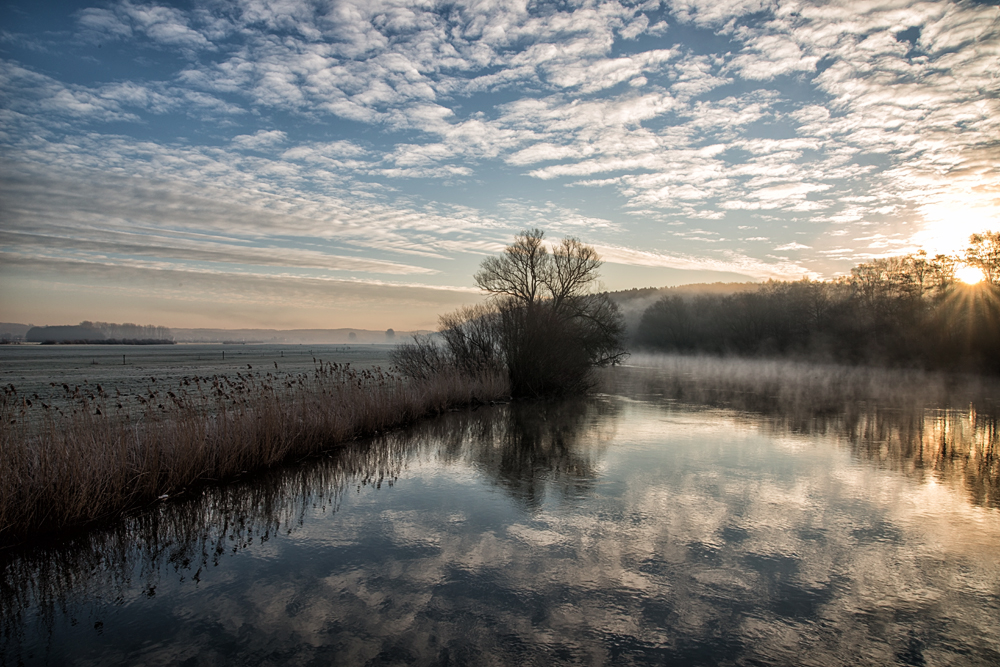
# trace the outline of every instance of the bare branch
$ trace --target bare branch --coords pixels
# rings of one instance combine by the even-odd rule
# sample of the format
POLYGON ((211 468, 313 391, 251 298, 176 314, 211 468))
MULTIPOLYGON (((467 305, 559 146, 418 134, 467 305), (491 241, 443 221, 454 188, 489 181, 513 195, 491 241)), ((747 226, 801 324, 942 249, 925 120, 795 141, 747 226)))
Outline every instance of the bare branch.
POLYGON ((602 262, 593 247, 585 245, 575 238, 567 237, 553 249, 551 267, 546 276, 545 282, 553 300, 553 306, 557 313, 562 310, 567 300, 586 294, 588 287, 599 277, 598 270, 602 262))
POLYGON ((544 232, 537 229, 524 231, 515 237, 514 243, 506 248, 500 257, 491 257, 484 260, 474 278, 478 286, 491 295, 512 297, 530 305, 542 297, 541 288, 547 276, 548 266, 548 258, 546 249, 543 244, 544 232))

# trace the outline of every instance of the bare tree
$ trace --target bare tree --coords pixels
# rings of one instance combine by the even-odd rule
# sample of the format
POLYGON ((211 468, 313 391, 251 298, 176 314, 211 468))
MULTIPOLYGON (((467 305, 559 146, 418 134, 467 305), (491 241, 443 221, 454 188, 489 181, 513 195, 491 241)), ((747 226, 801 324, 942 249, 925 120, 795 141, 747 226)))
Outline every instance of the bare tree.
POLYGON ((416 380, 429 380, 438 374, 452 366, 452 360, 447 356, 447 351, 428 337, 414 336, 413 341, 396 347, 390 354, 393 361, 407 376, 416 380))
POLYGON ((441 334, 447 347, 451 351, 454 362, 463 372, 474 373, 481 370, 498 373, 503 367, 501 351, 500 329, 497 310, 483 303, 475 306, 463 308, 440 318, 441 334))
POLYGON ((590 292, 598 279, 601 260, 595 250, 574 238, 565 238, 549 252, 540 229, 522 231, 501 255, 485 259, 473 279, 491 297, 486 304, 457 311, 441 318, 442 357, 438 357, 429 349, 405 351, 396 356, 403 371, 414 376, 425 374, 428 360, 446 360, 449 366, 466 373, 507 372, 514 395, 536 395, 581 392, 592 386, 591 368, 618 362, 626 356, 623 344, 625 330, 624 321, 616 304, 607 295, 590 292), (406 361, 415 365, 412 374, 407 370, 406 361))
POLYGON ((509 297, 530 306, 542 300, 551 300, 552 307, 560 312, 572 299, 586 294, 599 277, 598 270, 602 263, 596 251, 575 238, 567 237, 554 247, 551 255, 544 244, 544 232, 536 229, 522 231, 500 257, 491 257, 484 260, 474 278, 479 287, 494 297, 509 297))
POLYGON ((516 236, 514 243, 507 247, 501 256, 487 258, 481 263, 480 270, 474 277, 477 285, 486 292, 495 296, 507 296, 523 302, 528 305, 533 305, 539 297, 549 269, 547 251, 543 244, 544 232, 537 229, 524 231, 516 236))
POLYGON ((545 271, 543 281, 553 302, 553 308, 560 313, 572 300, 586 293, 599 276, 598 271, 602 263, 597 253, 592 247, 584 245, 577 239, 569 237, 564 239, 554 249, 545 271))

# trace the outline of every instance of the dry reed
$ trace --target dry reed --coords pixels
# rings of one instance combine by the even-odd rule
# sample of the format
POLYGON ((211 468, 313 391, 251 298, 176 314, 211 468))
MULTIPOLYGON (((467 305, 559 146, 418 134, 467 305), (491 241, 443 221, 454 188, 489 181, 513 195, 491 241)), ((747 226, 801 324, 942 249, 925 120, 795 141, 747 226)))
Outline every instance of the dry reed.
POLYGON ((244 473, 313 454, 361 436, 377 433, 456 406, 483 403, 508 397, 510 388, 502 377, 444 374, 419 382, 410 382, 378 369, 358 372, 347 365, 319 362, 312 373, 286 376, 238 373, 235 379, 224 376, 186 378, 173 389, 151 387, 144 395, 132 398, 112 397, 102 387, 64 388, 71 405, 65 411, 18 394, 14 386, 5 387, 0 410, 0 543, 11 543, 42 532, 95 523, 180 492, 195 484, 228 480, 244 473))

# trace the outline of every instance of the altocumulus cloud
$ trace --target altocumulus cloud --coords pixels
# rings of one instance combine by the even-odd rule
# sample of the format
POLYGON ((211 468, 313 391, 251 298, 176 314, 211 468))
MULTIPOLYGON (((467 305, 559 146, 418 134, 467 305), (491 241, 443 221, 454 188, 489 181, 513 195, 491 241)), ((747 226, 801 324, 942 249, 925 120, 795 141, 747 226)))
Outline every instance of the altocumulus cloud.
POLYGON ((975 231, 1000 227, 1000 7, 979 2, 821 2, 768 0, 629 2, 246 2, 66 4, 61 14, 14 2, 6 10, 0 73, 3 208, 0 252, 30 269, 37 284, 89 275, 81 268, 92 262, 106 281, 115 268, 149 275, 249 275, 317 286, 366 284, 400 303, 417 288, 465 296, 473 266, 526 224, 584 237, 617 265, 739 274, 752 278, 835 275, 857 261, 923 246, 932 252, 955 250, 975 231))

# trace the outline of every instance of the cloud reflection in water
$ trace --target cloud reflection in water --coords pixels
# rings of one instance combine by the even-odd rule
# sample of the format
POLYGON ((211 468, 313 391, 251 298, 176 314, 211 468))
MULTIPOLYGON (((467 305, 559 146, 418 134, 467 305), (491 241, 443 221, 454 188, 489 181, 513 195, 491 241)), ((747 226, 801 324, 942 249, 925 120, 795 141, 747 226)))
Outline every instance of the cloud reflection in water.
POLYGON ((456 414, 368 443, 130 517, 121 525, 59 545, 3 555, 4 657, 32 662, 97 661, 303 663, 317 660, 359 664, 639 662, 823 664, 953 662, 994 665, 1000 657, 1000 574, 995 563, 1000 534, 996 473, 996 419, 982 412, 875 407, 799 413, 687 404, 660 381, 624 368, 628 386, 587 401, 509 406, 456 414))

